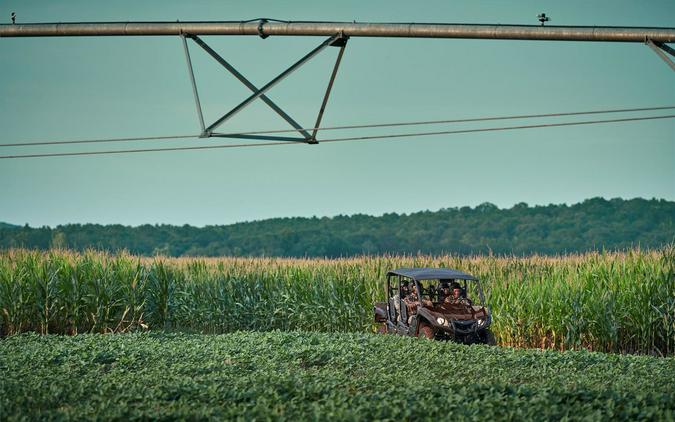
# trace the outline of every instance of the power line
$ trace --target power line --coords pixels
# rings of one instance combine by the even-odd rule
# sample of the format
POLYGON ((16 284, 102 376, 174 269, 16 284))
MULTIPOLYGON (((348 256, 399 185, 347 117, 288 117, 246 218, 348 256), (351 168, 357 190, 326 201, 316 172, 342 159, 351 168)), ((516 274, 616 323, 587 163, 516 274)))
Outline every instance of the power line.
POLYGON ((57 141, 40 141, 24 143, 18 143, 0 144, 0 147, 34 146, 45 145, 76 144, 98 143, 119 142, 155 140, 160 140, 177 139, 198 137, 200 135, 194 134, 189 135, 158 136, 146 137, 138 137, 116 138, 109 138, 93 139, 79 140, 57 141))
MULTIPOLYGON (((526 129, 586 125, 638 121, 675 118, 675 115, 664 115, 660 116, 639 117, 616 119, 540 124, 472 129, 445 131, 382 135, 337 138, 320 141, 323 143, 352 141, 361 140, 379 140, 397 138, 407 138, 411 137, 486 132, 526 129)), ((281 142, 271 142, 247 144, 228 144, 164 148, 156 148, 121 150, 115 150, 35 154, 0 156, 0 159, 27 158, 97 155, 154 152, 178 151, 233 148, 256 147, 283 145, 298 145, 303 144, 295 141, 281 142)))
POLYGON ((337 138, 321 141, 321 143, 332 142, 339 142, 359 140, 373 140, 395 138, 403 138, 417 136, 428 136, 448 134, 455 134, 512 130, 539 128, 559 127, 611 123, 651 120, 675 118, 675 115, 664 115, 662 116, 639 117, 629 118, 615 119, 588 121, 572 122, 514 126, 487 128, 472 129, 448 131, 426 132, 419 133, 405 134, 381 135, 353 137, 337 138))
MULTIPOLYGON (((575 116, 580 115, 607 114, 611 113, 634 112, 664 110, 675 109, 675 106, 665 106, 661 107, 638 108, 626 109, 613 109, 588 111, 555 113, 523 115, 486 117, 440 120, 392 123, 368 124, 360 125, 338 126, 318 128, 304 128, 308 131, 317 129, 321 131, 370 128, 389 127, 441 124, 478 122, 483 121, 508 120, 537 118, 575 116)), ((277 130, 238 133, 234 134, 226 134, 214 133, 213 136, 228 136, 239 135, 262 134, 285 133, 299 131, 291 129, 277 130)))
MULTIPOLYGON (((602 114, 633 112, 653 111, 675 109, 675 106, 664 106, 660 107, 613 109, 572 112, 520 115, 482 117, 472 118, 406 122, 335 126, 329 127, 291 129, 226 133, 214 133, 213 137, 232 137, 246 135, 259 135, 319 130, 323 131, 372 128, 395 127, 442 124, 506 120, 527 119, 602 114)), ((38 141, 32 142, 0 144, 0 147, 11 147, 57 145, 74 144, 105 143, 139 141, 168 140, 200 137, 196 134, 186 135, 142 137, 108 138, 77 140, 49 141, 38 141)))

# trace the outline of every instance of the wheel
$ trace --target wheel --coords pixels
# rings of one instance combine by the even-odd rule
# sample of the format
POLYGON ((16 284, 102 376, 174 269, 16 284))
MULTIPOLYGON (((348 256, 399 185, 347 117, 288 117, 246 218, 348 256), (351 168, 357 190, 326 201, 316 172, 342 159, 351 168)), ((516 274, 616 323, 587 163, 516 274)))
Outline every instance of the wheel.
POLYGON ((418 337, 422 338, 433 339, 434 339, 434 331, 432 327, 428 324, 423 322, 424 323, 420 323, 418 333, 418 337))
POLYGON ((489 330, 484 330, 481 335, 481 339, 483 343, 487 345, 494 346, 496 345, 496 339, 493 333, 489 330))

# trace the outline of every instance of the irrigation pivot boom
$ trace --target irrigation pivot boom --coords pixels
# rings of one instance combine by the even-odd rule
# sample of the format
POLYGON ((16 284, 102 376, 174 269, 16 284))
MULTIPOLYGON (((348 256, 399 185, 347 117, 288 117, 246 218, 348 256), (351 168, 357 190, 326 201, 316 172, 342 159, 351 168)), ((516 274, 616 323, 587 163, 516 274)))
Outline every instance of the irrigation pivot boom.
POLYGON ((219 22, 129 22, 107 23, 53 23, 0 25, 0 37, 43 36, 160 36, 188 34, 201 35, 304 36, 331 36, 340 33, 350 37, 393 37, 498 39, 523 40, 590 41, 645 42, 648 38, 655 42, 666 43, 675 42, 675 28, 614 27, 560 26, 461 24, 391 23, 333 22, 299 22, 258 19, 253 21, 219 22))
POLYGON ((624 42, 644 43, 654 51, 675 71, 675 50, 666 44, 675 42, 675 28, 561 26, 461 24, 330 22, 282 21, 262 18, 247 21, 195 22, 133 22, 8 24, 0 25, 0 37, 59 37, 82 36, 176 36, 181 38, 185 53, 201 130, 201 137, 234 136, 215 132, 217 128, 257 99, 262 100, 293 127, 302 137, 292 137, 248 135, 233 135, 240 138, 303 142, 313 144, 318 143, 317 137, 323 114, 349 37, 369 37, 442 38, 510 40, 624 42), (257 87, 199 37, 204 35, 257 36, 264 38, 271 36, 321 36, 329 37, 318 46, 262 87, 257 87), (340 48, 314 127, 311 134, 265 95, 271 88, 329 46, 340 48), (204 122, 187 43, 187 38, 192 40, 253 92, 250 96, 207 127, 204 122))

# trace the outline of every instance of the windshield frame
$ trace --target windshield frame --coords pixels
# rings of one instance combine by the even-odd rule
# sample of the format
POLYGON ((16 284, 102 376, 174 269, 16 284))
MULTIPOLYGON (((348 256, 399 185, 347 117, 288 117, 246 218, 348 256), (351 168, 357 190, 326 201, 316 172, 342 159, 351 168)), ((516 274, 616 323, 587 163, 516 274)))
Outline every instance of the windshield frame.
POLYGON ((483 290, 479 280, 467 280, 445 279, 430 279, 426 280, 414 280, 414 282, 418 292, 426 292, 418 296, 418 301, 419 305, 423 305, 422 300, 428 300, 435 305, 442 303, 438 299, 438 294, 431 296, 428 292, 429 286, 433 284, 435 292, 438 292, 438 288, 442 282, 452 283, 455 282, 459 284, 467 295, 465 296, 471 300, 474 306, 486 306, 483 290), (475 291, 477 291, 478 297, 473 297, 469 296, 467 291, 470 283, 474 283, 475 291), (429 282, 426 289, 419 289, 425 285, 425 282, 429 282))

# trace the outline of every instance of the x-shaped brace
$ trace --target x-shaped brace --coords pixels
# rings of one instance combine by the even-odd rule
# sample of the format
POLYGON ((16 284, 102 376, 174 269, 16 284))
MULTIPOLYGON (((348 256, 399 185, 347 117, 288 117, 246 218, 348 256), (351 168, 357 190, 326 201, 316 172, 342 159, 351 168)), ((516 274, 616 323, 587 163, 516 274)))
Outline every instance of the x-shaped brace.
POLYGON ((237 138, 303 142, 313 144, 319 143, 316 138, 322 118, 346 45, 348 38, 342 34, 337 34, 329 38, 262 87, 258 88, 246 78, 221 56, 197 36, 188 34, 181 34, 184 48, 199 120, 202 132, 200 137, 233 137, 237 138), (340 48, 319 112, 315 125, 311 134, 264 94, 281 81, 323 50, 329 46, 335 46, 340 48), (191 39, 247 87, 252 91, 251 95, 209 126, 205 126, 186 39, 191 39), (234 134, 224 134, 213 131, 258 98, 264 102, 292 126, 303 138, 277 136, 234 134))

